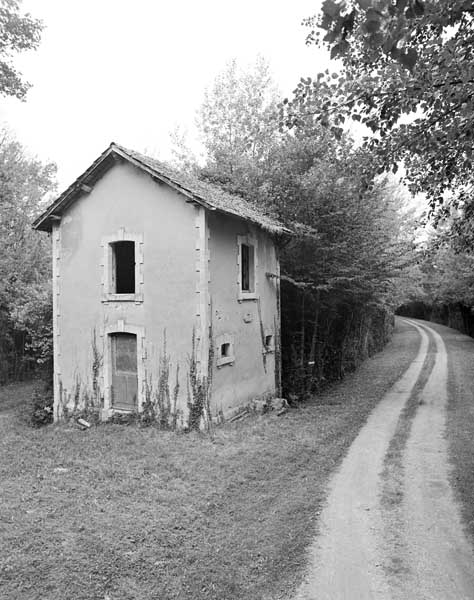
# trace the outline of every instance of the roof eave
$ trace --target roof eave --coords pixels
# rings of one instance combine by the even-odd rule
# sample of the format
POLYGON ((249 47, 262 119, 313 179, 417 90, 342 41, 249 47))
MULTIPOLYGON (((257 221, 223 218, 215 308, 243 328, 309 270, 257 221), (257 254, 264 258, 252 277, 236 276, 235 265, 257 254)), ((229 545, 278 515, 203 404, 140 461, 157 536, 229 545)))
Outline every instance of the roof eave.
POLYGON ((61 218, 63 212, 75 199, 77 195, 84 193, 84 186, 97 180, 97 174, 111 156, 120 157, 148 174, 155 180, 171 187, 186 197, 188 202, 196 203, 213 212, 219 212, 230 216, 249 221, 274 234, 292 234, 291 230, 279 224, 272 226, 266 225, 261 220, 243 216, 212 205, 199 195, 151 167, 144 162, 131 155, 115 143, 111 143, 109 147, 93 162, 91 166, 68 187, 47 210, 42 213, 32 224, 33 229, 49 232, 52 231, 53 222, 61 218))
POLYGON ((46 209, 32 224, 33 229, 50 232, 52 229, 52 221, 56 220, 55 217, 61 217, 64 210, 75 198, 77 194, 84 193, 83 186, 86 185, 103 165, 104 163, 114 152, 113 143, 90 165, 90 167, 82 174, 57 198, 55 202, 46 209))

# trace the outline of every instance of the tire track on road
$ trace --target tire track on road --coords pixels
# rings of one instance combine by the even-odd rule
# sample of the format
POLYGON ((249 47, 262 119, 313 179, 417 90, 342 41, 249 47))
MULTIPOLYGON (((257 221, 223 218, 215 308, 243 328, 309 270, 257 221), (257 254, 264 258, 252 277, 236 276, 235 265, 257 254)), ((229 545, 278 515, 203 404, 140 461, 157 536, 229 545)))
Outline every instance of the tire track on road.
MULTIPOLYGON (((410 434, 412 424, 420 403, 423 390, 431 374, 435 363, 436 347, 434 336, 428 330, 428 349, 423 366, 412 392, 400 414, 395 432, 390 442, 384 461, 384 467, 381 474, 380 507, 383 525, 383 538, 380 545, 380 552, 383 568, 390 586, 395 587, 400 576, 407 576, 410 572, 411 567, 407 557, 408 549, 406 543, 406 534, 402 508, 404 496, 404 479, 405 471, 403 461, 403 457, 410 434)), ((405 321, 416 328, 420 334, 420 328, 412 323, 405 321)))
POLYGON ((396 598, 411 599, 415 589, 419 600, 474 600, 474 553, 465 535, 460 518, 460 511, 450 484, 447 441, 445 436, 446 426, 448 364, 446 347, 440 335, 427 325, 410 322, 415 326, 420 326, 434 337, 436 348, 435 365, 420 397, 421 401, 413 420, 404 458, 405 484, 403 507, 408 555, 407 559, 411 566, 412 577, 400 579, 396 598))
POLYGON ((373 411, 332 480, 329 489, 328 501, 320 516, 320 532, 311 549, 309 571, 305 581, 297 593, 296 600, 381 600, 390 598, 390 592, 381 563, 379 542, 383 537, 383 525, 379 502, 380 478, 389 444, 396 430, 400 413, 411 394, 425 363, 428 347, 428 334, 418 327, 421 338, 418 354, 402 377, 398 380, 373 411))

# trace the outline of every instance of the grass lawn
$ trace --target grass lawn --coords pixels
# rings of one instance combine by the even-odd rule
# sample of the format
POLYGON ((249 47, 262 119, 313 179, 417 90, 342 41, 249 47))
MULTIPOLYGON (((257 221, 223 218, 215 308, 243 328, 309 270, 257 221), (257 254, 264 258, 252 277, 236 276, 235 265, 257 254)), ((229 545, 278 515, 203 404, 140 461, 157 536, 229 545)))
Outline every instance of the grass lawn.
POLYGON ((307 548, 317 530, 317 516, 324 501, 327 481, 376 403, 414 358, 419 342, 416 330, 400 324, 392 341, 385 350, 363 364, 359 370, 321 396, 283 416, 257 416, 218 428, 214 441, 199 434, 180 435, 122 425, 103 425, 84 432, 63 425, 34 430, 24 425, 13 415, 1 416, 3 406, 19 405, 31 389, 27 386, 10 386, 0 390, 0 597, 4 600, 92 600, 157 600, 180 599, 251 600, 287 598, 300 581, 307 548))

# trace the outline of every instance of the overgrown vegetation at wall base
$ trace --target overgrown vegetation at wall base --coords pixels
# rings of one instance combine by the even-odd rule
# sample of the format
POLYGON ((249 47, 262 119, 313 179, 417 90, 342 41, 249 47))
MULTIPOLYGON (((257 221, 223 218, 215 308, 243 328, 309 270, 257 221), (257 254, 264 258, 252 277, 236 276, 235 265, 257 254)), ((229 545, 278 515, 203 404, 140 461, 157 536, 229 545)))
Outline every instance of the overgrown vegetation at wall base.
POLYGON ((31 396, 26 401, 21 413, 21 417, 26 424, 35 428, 41 427, 53 423, 53 391, 51 382, 44 382, 38 381, 34 386, 31 396))

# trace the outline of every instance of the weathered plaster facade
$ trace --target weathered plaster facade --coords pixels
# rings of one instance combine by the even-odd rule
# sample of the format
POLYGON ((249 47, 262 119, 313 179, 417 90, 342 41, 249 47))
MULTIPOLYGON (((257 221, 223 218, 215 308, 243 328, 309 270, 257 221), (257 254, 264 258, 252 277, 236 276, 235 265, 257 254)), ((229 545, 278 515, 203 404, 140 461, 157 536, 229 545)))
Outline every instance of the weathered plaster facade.
POLYGON ((217 408, 225 414, 255 396, 272 395, 276 394, 275 369, 275 344, 267 348, 265 338, 271 334, 276 341, 279 335, 279 314, 277 302, 278 278, 268 277, 266 273, 277 274, 278 264, 275 246, 268 234, 252 224, 242 220, 217 214, 209 214, 210 278, 209 290, 212 301, 212 326, 216 360, 213 366, 213 397, 217 408), (239 243, 243 238, 253 243, 256 250, 255 271, 255 291, 245 295, 240 291, 240 278, 239 243), (220 346, 229 339, 232 346, 234 361, 218 366, 220 346))
POLYGON ((190 397, 190 363, 195 361, 197 375, 209 384, 211 417, 227 416, 256 397, 277 393, 279 352, 278 259, 273 237, 256 222, 196 200, 187 190, 152 176, 138 164, 121 155, 98 174, 90 170, 35 222, 35 227, 52 232, 55 392, 55 417, 60 418, 63 411, 90 402, 100 403, 102 419, 110 416, 117 401, 113 391, 114 335, 127 334, 126 343, 136 343, 136 352, 130 375, 137 385, 133 401, 136 411, 161 388, 164 367, 169 389, 184 425, 190 397), (134 250, 134 288, 132 293, 118 293, 114 286, 114 243, 128 242, 134 250))

